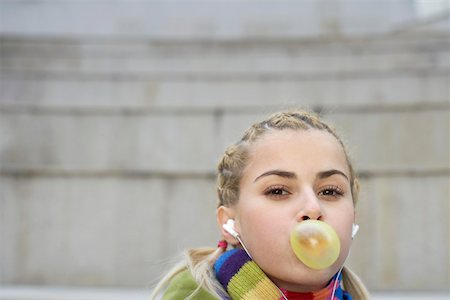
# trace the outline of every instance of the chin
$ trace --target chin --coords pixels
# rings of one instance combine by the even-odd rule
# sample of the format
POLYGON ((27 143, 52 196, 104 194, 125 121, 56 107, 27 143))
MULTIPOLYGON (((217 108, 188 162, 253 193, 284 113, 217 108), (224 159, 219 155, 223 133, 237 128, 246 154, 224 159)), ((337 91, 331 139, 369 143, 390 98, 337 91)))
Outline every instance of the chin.
POLYGON ((303 265, 302 264, 302 269, 291 273, 287 276, 283 276, 279 278, 268 275, 271 280, 279 287, 290 291, 297 292, 307 292, 316 291, 321 289, 325 287, 333 276, 338 271, 339 267, 331 267, 326 269, 318 270, 311 269, 303 265))

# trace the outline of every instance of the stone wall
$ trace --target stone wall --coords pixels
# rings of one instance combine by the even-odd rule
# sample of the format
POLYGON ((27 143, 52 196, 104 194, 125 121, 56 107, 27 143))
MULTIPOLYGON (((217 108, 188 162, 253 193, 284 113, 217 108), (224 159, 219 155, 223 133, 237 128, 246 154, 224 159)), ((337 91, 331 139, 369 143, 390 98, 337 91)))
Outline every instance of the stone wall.
POLYGON ((332 8, 327 1, 257 5, 246 0, 230 4, 181 3, 173 4, 139 2, 125 7, 122 0, 107 6, 102 2, 6 1, 1 4, 0 75, 0 284, 84 285, 141 287, 150 285, 185 247, 215 245, 219 236, 214 216, 215 206, 214 168, 224 148, 237 139, 249 124, 275 110, 299 106, 313 109, 335 124, 348 142, 362 181, 362 195, 357 218, 361 228, 348 262, 372 290, 444 290, 450 286, 450 71, 449 33, 442 24, 450 19, 445 14, 421 22, 414 19, 411 1, 384 2, 384 10, 369 0, 362 5, 338 0, 332 8), (236 11, 240 11, 234 23, 229 18, 236 11))

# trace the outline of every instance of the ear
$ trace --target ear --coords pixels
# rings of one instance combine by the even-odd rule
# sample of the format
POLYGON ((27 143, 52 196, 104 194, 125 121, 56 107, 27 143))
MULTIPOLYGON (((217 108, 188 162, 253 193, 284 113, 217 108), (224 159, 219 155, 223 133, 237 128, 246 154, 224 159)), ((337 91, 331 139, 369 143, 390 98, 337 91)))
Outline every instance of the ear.
POLYGON ((229 244, 236 245, 240 242, 235 238, 223 228, 223 224, 226 224, 229 219, 234 219, 235 217, 235 212, 233 208, 223 206, 219 206, 216 211, 216 215, 218 224, 220 228, 222 237, 226 240, 229 244))

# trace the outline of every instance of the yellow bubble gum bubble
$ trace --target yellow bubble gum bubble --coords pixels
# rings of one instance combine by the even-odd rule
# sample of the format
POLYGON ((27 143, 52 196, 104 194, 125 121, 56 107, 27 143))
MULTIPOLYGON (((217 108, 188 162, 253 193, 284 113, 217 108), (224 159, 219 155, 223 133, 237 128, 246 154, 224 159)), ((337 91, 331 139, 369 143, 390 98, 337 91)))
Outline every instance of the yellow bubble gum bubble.
POLYGON ((294 228, 291 233, 290 240, 291 246, 296 256, 307 266, 313 269, 323 269, 332 265, 338 258, 340 250, 340 240, 335 230, 328 224, 322 221, 312 220, 307 220, 299 223, 294 228))

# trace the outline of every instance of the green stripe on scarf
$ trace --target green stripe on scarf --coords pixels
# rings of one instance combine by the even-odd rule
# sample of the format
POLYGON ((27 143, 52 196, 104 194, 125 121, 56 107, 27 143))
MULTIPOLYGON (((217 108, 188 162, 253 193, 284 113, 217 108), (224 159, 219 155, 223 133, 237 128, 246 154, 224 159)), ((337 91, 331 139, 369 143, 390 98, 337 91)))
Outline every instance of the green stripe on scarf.
POLYGON ((276 299, 280 298, 281 294, 277 288, 268 278, 255 262, 250 260, 245 263, 240 267, 238 272, 228 281, 227 291, 233 300, 247 300, 276 299))

